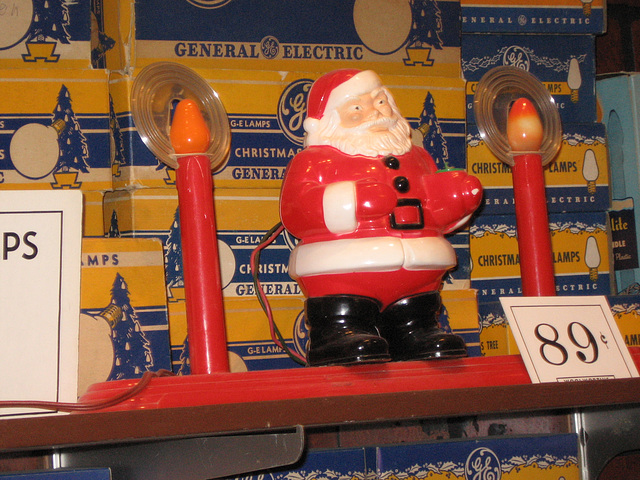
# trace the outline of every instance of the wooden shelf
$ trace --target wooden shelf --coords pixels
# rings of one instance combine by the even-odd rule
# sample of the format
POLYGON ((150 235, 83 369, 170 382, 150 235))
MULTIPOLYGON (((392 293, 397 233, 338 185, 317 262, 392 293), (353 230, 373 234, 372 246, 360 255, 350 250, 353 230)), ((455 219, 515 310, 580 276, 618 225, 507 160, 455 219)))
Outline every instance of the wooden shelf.
MULTIPOLYGON (((343 369, 352 378, 337 390, 328 385, 326 396, 322 387, 323 377, 314 391, 302 391, 295 395, 295 385, 285 385, 288 376, 302 375, 301 371, 282 371, 282 397, 263 400, 224 402, 224 384, 219 386, 220 402, 213 404, 200 404, 196 395, 185 395, 185 407, 149 408, 143 404, 125 410, 0 420, 0 452, 47 450, 72 446, 134 442, 150 439, 176 438, 239 433, 284 430, 299 425, 307 427, 442 417, 455 417, 483 414, 565 410, 569 411, 578 408, 640 404, 640 378, 566 383, 530 384, 523 375, 524 368, 519 356, 458 360, 451 363, 429 362, 427 367, 416 366, 417 362, 401 363, 402 372, 411 372, 415 381, 396 391, 386 387, 394 376, 379 368, 377 373, 379 393, 363 390, 354 375, 362 376, 368 386, 372 380, 363 374, 374 370, 343 369), (485 387, 476 381, 467 389, 457 378, 471 378, 480 367, 492 373, 484 378, 485 387), (443 373, 447 387, 443 388, 433 382, 434 377, 423 372, 435 370, 443 373)), ((640 350, 631 349, 637 364, 640 350)), ((339 382, 339 375, 331 381, 339 382)))

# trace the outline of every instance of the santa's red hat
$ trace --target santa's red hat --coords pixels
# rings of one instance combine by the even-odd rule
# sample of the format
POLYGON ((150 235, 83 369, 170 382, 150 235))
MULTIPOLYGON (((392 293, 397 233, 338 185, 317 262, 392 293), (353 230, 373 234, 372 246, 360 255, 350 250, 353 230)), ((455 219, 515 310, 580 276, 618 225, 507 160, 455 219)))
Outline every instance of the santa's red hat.
POLYGON ((307 101, 307 117, 305 121, 305 131, 313 130, 325 113, 333 110, 351 97, 362 95, 382 86, 382 82, 376 73, 371 70, 345 69, 340 69, 328 73, 317 79, 310 89, 307 101))

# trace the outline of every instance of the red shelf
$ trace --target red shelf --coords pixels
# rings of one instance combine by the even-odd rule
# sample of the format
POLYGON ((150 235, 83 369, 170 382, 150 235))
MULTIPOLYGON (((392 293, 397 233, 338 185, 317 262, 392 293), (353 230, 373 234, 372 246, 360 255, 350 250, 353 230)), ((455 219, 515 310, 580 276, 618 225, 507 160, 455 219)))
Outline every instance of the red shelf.
MULTIPOLYGON (((352 366, 297 368, 287 370, 213 374, 154 378, 140 394, 109 409, 116 410, 187 407, 224 404, 359 395, 467 388, 517 385, 531 383, 520 356, 484 357, 449 360, 437 360, 422 362, 405 362, 352 366)), ((110 382, 93 385, 80 401, 89 402, 107 399, 133 387, 138 380, 110 382)))
MULTIPOLYGON (((575 382, 531 384, 520 356, 507 356, 424 362, 410 362, 352 367, 321 367, 274 371, 217 374, 182 377, 155 378, 138 396, 106 411, 5 420, 0 421, 0 451, 19 451, 129 442, 144 440, 287 429, 299 425, 308 428, 372 422, 525 412, 572 411, 577 408, 606 407, 640 404, 640 378, 575 382)), ((82 401, 105 399, 128 388, 136 381, 120 381, 94 385, 82 401)), ((640 367, 640 348, 630 348, 634 360, 640 367)))
MULTIPOLYGON (((342 397, 346 396, 478 388, 483 387, 499 387, 530 384, 530 378, 519 354, 510 356, 469 358, 452 360, 436 360, 421 362, 403 362, 342 367, 318 367, 284 370, 167 377, 154 378, 148 386, 138 395, 109 409, 114 411, 156 408, 168 408, 316 398, 342 397)), ((120 381, 96 384, 83 396, 82 401, 97 401, 106 399, 127 390, 135 385, 136 381, 120 381)), ((640 369, 640 349, 632 349, 632 356, 640 369)))

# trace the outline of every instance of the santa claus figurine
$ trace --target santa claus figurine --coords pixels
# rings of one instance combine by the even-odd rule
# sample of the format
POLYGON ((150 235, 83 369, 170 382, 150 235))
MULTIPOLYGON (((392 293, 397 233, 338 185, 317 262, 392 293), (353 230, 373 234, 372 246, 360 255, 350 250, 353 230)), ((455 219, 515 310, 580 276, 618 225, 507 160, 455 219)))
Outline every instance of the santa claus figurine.
POLYGON ((305 312, 309 336, 307 359, 310 366, 466 356, 466 346, 461 337, 443 331, 437 322, 441 303, 439 291, 443 275, 456 264, 455 252, 443 235, 463 225, 479 205, 483 189, 478 180, 461 170, 438 171, 432 158, 424 149, 412 144, 410 126, 400 113, 391 94, 374 71, 344 69, 327 73, 314 82, 307 98, 306 147, 289 163, 280 197, 281 220, 286 229, 300 241, 291 254, 289 273, 299 284, 306 297, 305 312))

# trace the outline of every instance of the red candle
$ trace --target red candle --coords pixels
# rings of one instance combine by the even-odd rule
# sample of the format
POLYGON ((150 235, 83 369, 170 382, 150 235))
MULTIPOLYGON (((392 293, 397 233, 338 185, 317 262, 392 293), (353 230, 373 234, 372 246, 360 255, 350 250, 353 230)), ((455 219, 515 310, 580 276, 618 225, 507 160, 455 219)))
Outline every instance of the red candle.
POLYGON ((536 109, 530 100, 520 97, 512 106, 507 119, 507 138, 512 151, 514 162, 512 169, 515 203, 517 231, 523 294, 527 296, 554 296, 556 292, 546 199, 542 160, 540 149, 544 134, 541 120, 536 109))
POLYGON ((193 100, 184 99, 176 106, 170 133, 171 144, 178 157, 176 175, 180 214, 180 221, 190 361, 191 374, 210 374, 216 372, 228 372, 229 368, 226 339, 216 227, 213 199, 213 184, 210 158, 203 154, 209 147, 210 133, 197 105, 193 100))

